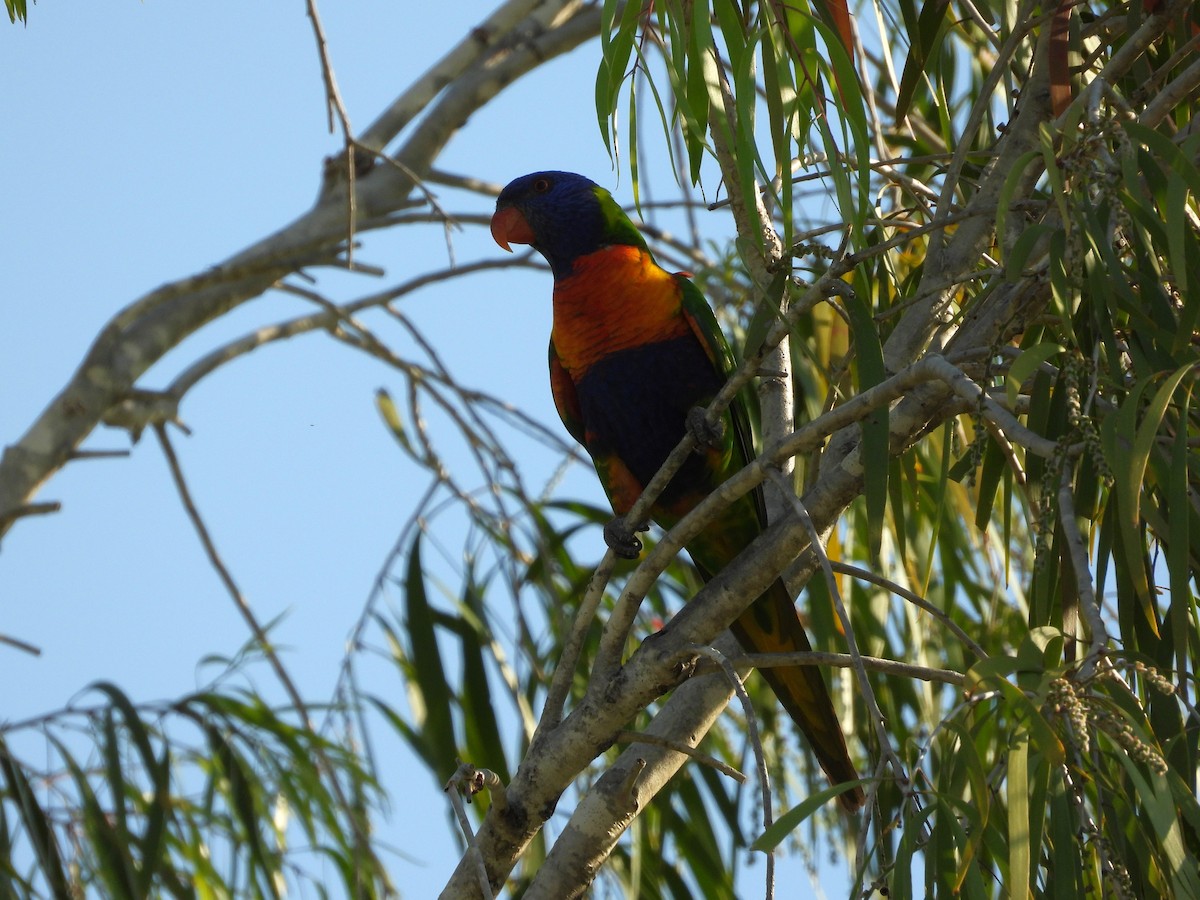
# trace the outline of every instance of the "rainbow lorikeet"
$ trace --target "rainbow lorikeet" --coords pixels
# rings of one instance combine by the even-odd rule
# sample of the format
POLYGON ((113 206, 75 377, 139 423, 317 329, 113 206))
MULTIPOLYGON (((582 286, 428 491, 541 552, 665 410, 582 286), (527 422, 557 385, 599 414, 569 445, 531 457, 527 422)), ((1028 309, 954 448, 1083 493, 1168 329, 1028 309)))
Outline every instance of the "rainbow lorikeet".
MULTIPOLYGON (((531 244, 549 263, 554 276, 552 333, 549 350, 550 381, 556 406, 567 431, 587 449, 616 514, 623 517, 684 434, 693 410, 706 406, 724 384, 733 367, 732 354, 705 299, 686 275, 668 273, 657 264, 640 233, 606 190, 578 174, 546 170, 513 180, 500 194, 490 230, 503 249, 514 243, 531 244)), ((739 398, 725 413, 722 433, 712 435, 682 467, 653 507, 653 520, 668 529, 752 458, 748 413, 739 398)), ((858 778, 821 671, 814 667, 763 668, 762 674, 808 739, 823 769, 834 784, 858 778)), ((750 652, 808 651, 811 646, 788 589, 779 579, 730 625, 738 641, 750 652)), ((721 570, 766 527, 762 491, 755 491, 731 505, 686 548, 705 580, 721 570)), ((621 527, 606 530, 606 538, 617 553, 635 558, 641 543, 621 527)), ((864 802, 861 788, 841 794, 842 805, 855 810, 864 802)))

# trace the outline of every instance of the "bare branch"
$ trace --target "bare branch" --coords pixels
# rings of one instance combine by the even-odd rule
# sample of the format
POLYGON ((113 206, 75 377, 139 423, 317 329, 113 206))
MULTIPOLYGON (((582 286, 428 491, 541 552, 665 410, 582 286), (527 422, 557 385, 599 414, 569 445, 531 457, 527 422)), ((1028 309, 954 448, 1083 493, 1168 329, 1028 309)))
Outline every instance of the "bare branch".
MULTIPOLYGON (((731 658, 730 663, 736 666, 748 665, 757 668, 786 667, 811 665, 838 668, 855 668, 855 659, 849 654, 814 651, 807 652, 759 654, 740 654, 731 658)), ((965 682, 965 676, 957 671, 916 665, 891 659, 860 655, 858 659, 864 669, 882 674, 959 686, 965 682)))
MULTIPOLYGON (((18 442, 6 448, 0 460, 0 538, 18 517, 13 511, 25 507, 44 482, 71 459, 71 455, 113 405, 121 400, 149 367, 198 328, 260 294, 290 272, 335 260, 345 243, 346 185, 327 183, 315 205, 295 221, 235 255, 208 273, 169 284, 136 301, 112 319, 96 340, 80 368, 18 442)), ((502 8, 509 31, 492 33, 483 48, 489 51, 486 64, 478 65, 449 85, 428 74, 401 97, 402 116, 390 111, 361 138, 365 146, 380 147, 416 109, 410 103, 418 96, 427 104, 441 91, 440 98, 394 157, 415 174, 423 175, 459 125, 507 84, 549 59, 568 51, 597 33, 600 9, 565 0, 527 1, 538 9, 528 21, 513 17, 528 4, 513 2, 502 8)), ((393 167, 377 167, 356 181, 356 211, 364 222, 387 214, 407 204, 414 180, 393 167)))

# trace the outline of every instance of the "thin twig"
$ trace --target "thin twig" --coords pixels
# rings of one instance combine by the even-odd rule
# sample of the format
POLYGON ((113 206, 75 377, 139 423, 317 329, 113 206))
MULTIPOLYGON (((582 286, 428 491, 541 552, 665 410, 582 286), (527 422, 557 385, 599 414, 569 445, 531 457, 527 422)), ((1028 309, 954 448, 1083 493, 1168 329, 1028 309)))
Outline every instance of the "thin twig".
MULTIPOLYGON (((740 666, 752 666, 756 668, 767 668, 801 666, 823 666, 837 668, 855 668, 854 658, 849 654, 815 651, 798 651, 785 653, 765 653, 741 654, 730 658, 731 665, 740 666)), ((957 685, 965 683, 965 675, 955 670, 927 667, 880 657, 859 656, 865 670, 903 677, 913 678, 923 681, 957 685)))
POLYGON ((341 97, 328 51, 327 41, 315 0, 306 0, 307 13, 311 21, 318 51, 326 97, 327 126, 330 133, 334 132, 334 121, 335 115, 342 131, 347 173, 347 222, 346 257, 349 264, 353 264, 353 258, 356 211, 356 148, 348 113, 341 97))
MULTIPOLYGON (((77 450, 72 452, 70 457, 72 461, 83 461, 109 459, 122 459, 130 457, 131 453, 129 449, 116 449, 114 450, 77 450)), ((176 421, 175 424, 187 433, 187 427, 176 421)))
MULTIPOLYGON (((370 294, 353 301, 330 307, 322 305, 322 311, 260 328, 207 354, 176 377, 166 392, 180 398, 199 381, 223 365, 266 344, 317 330, 329 329, 339 321, 373 307, 380 307, 429 285, 476 272, 513 267, 523 268, 530 267, 529 259, 522 257, 516 259, 482 260, 456 267, 446 267, 405 281, 388 289, 370 294)), ((299 295, 302 291, 307 299, 312 299, 312 293, 292 285, 279 283, 278 290, 299 295)))
MULTIPOLYGON (((810 545, 822 567, 833 603, 841 625, 855 674, 883 757, 889 764, 902 794, 907 797, 911 792, 911 783, 903 763, 894 750, 884 717, 876 698, 858 647, 853 626, 841 596, 837 581, 818 531, 801 499, 796 495, 793 487, 777 469, 771 468, 768 472, 788 501, 809 535, 810 545)), ((872 782, 868 788, 869 794, 876 793, 879 782, 872 782)), ((870 795, 867 802, 868 808, 873 808, 870 795)))
MULTIPOLYGON (((889 239, 869 246, 850 255, 848 261, 852 267, 925 235, 942 232, 950 226, 960 223, 968 219, 984 216, 994 216, 995 210, 981 211, 958 210, 941 216, 934 221, 918 227, 909 228, 889 239)), ((898 310, 889 310, 889 315, 896 315, 898 310)), ((910 304, 915 297, 909 299, 910 304)))
MULTIPOLYGON (((712 661, 721 669, 732 686, 742 706, 746 724, 747 736, 752 748, 759 777, 761 795, 763 828, 768 829, 773 823, 773 816, 770 780, 753 705, 735 668, 728 658, 714 647, 697 644, 687 648, 700 656, 712 661)), ((774 849, 766 851, 768 869, 765 898, 772 900, 774 893, 774 849)))
POLYGON ((194 527, 211 564, 277 676, 306 727, 311 727, 307 707, 289 675, 279 659, 270 640, 254 614, 223 561, 195 504, 181 469, 178 459, 164 425, 156 422, 154 429, 167 461, 174 482, 189 519, 194 527))
MULTIPOLYGON (((473 862, 478 886, 484 900, 493 900, 494 896, 486 868, 486 863, 476 843, 476 836, 463 806, 462 799, 464 794, 469 797, 478 791, 479 770, 469 764, 461 763, 445 786, 444 791, 448 796, 467 845, 467 854, 473 862)), ((502 790, 493 794, 504 794, 502 790)))
MULTIPOLYGON (((616 562, 616 556, 610 548, 593 573, 574 620, 571 632, 566 641, 554 671, 534 737, 535 742, 538 735, 556 727, 561 721, 584 641, 593 621, 616 562)), ((595 668, 602 665, 598 656, 595 668)), ((608 663, 615 671, 615 663, 608 663)))
MULTIPOLYGON (((224 563, 194 502, 164 424, 156 423, 154 427, 182 503, 212 565, 290 699, 305 728, 312 733, 316 734, 307 706, 245 598, 224 563)), ((368 846, 371 838, 364 830, 355 811, 356 807, 350 803, 336 774, 337 770, 322 750, 318 750, 321 766, 327 778, 332 792, 341 808, 349 812, 357 840, 368 846)))
MULTIPOLYGON (((384 162, 398 171, 413 182, 414 186, 422 195, 433 211, 434 215, 447 229, 456 228, 461 230, 462 224, 454 215, 441 206, 436 196, 428 187, 418 173, 395 157, 381 151, 374 151, 376 156, 384 162)), ((363 145, 357 145, 362 149, 367 150, 363 145)))
POLYGON ((747 779, 744 773, 731 766, 680 741, 663 736, 644 732, 622 730, 617 735, 615 740, 620 743, 640 743, 658 746, 683 754, 700 763, 716 770, 740 783, 744 783, 747 779))
POLYGON ((61 510, 61 503, 57 501, 43 501, 45 502, 28 503, 15 508, 0 515, 0 535, 10 523, 22 517, 45 515, 56 513, 61 510))
POLYGON ((34 656, 40 656, 42 652, 40 648, 35 645, 7 635, 0 633, 0 644, 4 644, 10 646, 34 656))
POLYGON ((916 593, 872 571, 840 561, 830 560, 830 564, 835 572, 863 580, 884 588, 932 615, 963 643, 980 659, 985 659, 988 655, 980 645, 973 639, 944 612, 916 593))

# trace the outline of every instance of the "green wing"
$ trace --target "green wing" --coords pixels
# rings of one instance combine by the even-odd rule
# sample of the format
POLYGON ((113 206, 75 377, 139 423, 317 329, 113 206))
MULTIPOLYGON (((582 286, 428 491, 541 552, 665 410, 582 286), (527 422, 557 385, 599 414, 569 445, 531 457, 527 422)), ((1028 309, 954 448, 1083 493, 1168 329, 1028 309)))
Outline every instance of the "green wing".
MULTIPOLYGON (((701 292, 687 276, 675 275, 681 287, 681 306, 685 319, 716 369, 724 379, 728 379, 736 367, 732 352, 711 308, 701 292)), ((732 451, 725 478, 742 468, 757 455, 754 451, 753 437, 748 410, 747 389, 743 388, 728 407, 726 420, 732 432, 732 451)), ((766 513, 761 491, 755 491, 755 497, 760 526, 766 527, 766 513)))

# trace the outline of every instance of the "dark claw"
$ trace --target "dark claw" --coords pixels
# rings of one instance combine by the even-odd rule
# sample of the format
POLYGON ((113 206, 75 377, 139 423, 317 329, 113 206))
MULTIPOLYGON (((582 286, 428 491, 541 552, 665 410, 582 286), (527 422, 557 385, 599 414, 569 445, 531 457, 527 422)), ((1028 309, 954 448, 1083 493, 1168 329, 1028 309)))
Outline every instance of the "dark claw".
MULTIPOLYGON (((606 524, 603 531, 605 542, 619 558, 632 560, 638 557, 643 547, 642 543, 636 536, 623 516, 617 516, 606 524)), ((643 526, 642 531, 648 530, 643 526)))
POLYGON ((719 448, 724 434, 724 423, 719 420, 715 423, 711 423, 706 416, 705 410, 700 407, 692 407, 686 417, 686 429, 696 442, 698 451, 719 448))

